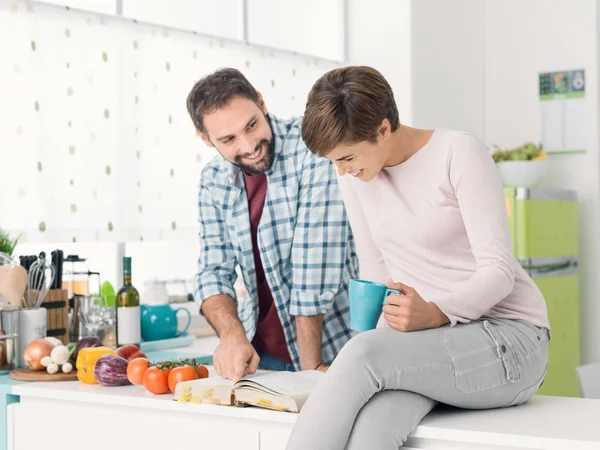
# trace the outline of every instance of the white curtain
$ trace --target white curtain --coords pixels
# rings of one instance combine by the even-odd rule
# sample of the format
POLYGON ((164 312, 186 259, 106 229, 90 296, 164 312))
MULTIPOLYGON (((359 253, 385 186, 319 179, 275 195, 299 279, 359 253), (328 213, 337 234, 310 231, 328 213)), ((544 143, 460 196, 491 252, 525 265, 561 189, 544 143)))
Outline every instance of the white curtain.
POLYGON ((133 22, 119 18, 68 10, 50 5, 0 0, 0 40, 2 47, 0 65, 0 227, 21 234, 26 242, 177 240, 193 238, 197 235, 197 189, 201 169, 216 153, 204 146, 196 135, 185 107, 186 96, 196 80, 222 66, 238 67, 263 94, 270 110, 283 117, 302 114, 307 93, 316 79, 332 67, 325 62, 289 54, 133 22))

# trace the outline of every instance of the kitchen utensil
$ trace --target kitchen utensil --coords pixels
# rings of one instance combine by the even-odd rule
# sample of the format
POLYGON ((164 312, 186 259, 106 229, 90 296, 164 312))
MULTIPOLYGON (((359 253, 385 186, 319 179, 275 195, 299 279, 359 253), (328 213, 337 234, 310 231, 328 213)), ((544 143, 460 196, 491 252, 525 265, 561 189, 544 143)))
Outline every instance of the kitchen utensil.
POLYGON ((68 291, 65 289, 50 289, 42 304, 42 308, 45 308, 47 312, 46 321, 46 336, 50 337, 54 337, 58 339, 65 345, 70 342, 69 329, 69 312, 68 291))
POLYGON ((0 374, 16 368, 18 365, 19 330, 18 326, 19 312, 19 308, 15 306, 2 305, 0 308, 0 374))
POLYGON ((106 303, 106 299, 97 295, 86 295, 78 298, 79 302, 79 316, 83 329, 84 335, 81 337, 96 337, 100 338, 99 334, 106 316, 105 311, 107 308, 106 303))
POLYGON ((25 255, 19 257, 20 265, 24 267, 25 268, 28 273, 30 269, 30 268, 33 263, 33 262, 37 260, 37 256, 33 255, 25 255))
POLYGON ((17 261, 16 261, 7 254, 3 252, 0 252, 0 266, 16 266, 18 265, 17 261))
POLYGON ((55 268, 56 268, 56 272, 57 272, 52 284, 51 289, 55 289, 57 288, 56 284, 58 280, 58 265, 59 267, 58 260, 58 254, 56 250, 51 252, 51 261, 55 268))
POLYGON ((80 255, 68 255, 63 261, 71 264, 70 268, 62 271, 65 276, 62 287, 68 289, 69 293, 69 299, 74 298, 75 295, 86 295, 90 293, 88 282, 89 274, 87 269, 76 267, 80 263, 84 262, 87 260, 78 256, 80 255))
POLYGON ((70 334, 72 341, 77 342, 80 338, 81 333, 82 335, 82 328, 80 318, 80 302, 83 295, 73 295, 75 296, 71 299, 72 303, 72 312, 70 316, 70 334))
POLYGON ((33 340, 46 337, 47 327, 47 310, 44 308, 38 308, 34 309, 21 309, 19 312, 19 323, 18 327, 19 333, 19 347, 18 349, 19 355, 23 355, 24 351, 33 340))
POLYGON ((26 307, 29 309, 35 309, 40 307, 53 283, 56 273, 54 265, 46 259, 43 251, 38 259, 29 267, 28 282, 28 288, 26 298, 26 307))
POLYGON ((53 285, 53 289, 62 289, 63 268, 64 254, 62 250, 58 249, 51 252, 52 258, 52 262, 56 270, 56 274, 55 279, 53 285))
POLYGON ((22 306, 23 299, 27 286, 28 275, 26 270, 24 267, 17 265, 4 265, 0 267, 0 296, 3 296, 7 300, 9 304, 16 306, 22 306))

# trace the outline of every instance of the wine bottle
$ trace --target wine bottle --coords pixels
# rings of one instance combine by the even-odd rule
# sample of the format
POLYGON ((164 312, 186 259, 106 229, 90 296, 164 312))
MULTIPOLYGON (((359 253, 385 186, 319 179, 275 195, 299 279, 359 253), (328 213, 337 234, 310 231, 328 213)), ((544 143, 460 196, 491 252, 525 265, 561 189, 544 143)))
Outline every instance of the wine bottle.
POLYGON ((139 293, 136 288, 132 285, 131 266, 131 257, 123 257, 123 285, 119 290, 116 297, 117 321, 117 347, 129 344, 133 344, 140 347, 141 339, 140 311, 140 298, 139 293))

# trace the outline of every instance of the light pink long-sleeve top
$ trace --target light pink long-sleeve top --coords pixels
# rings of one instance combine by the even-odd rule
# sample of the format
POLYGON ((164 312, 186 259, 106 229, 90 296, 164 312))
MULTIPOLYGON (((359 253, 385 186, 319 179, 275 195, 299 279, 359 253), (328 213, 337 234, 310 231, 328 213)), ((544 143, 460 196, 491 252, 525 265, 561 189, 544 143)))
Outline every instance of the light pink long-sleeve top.
POLYGON ((455 326, 457 322, 467 323, 483 316, 524 320, 536 326, 549 328, 545 301, 539 289, 520 266, 512 251, 505 198, 498 172, 490 155, 481 141, 471 134, 442 128, 436 130, 427 144, 402 164, 382 170, 371 182, 363 182, 348 175, 338 179, 356 241, 361 278, 381 282, 396 281, 414 287, 424 300, 435 302, 455 326))

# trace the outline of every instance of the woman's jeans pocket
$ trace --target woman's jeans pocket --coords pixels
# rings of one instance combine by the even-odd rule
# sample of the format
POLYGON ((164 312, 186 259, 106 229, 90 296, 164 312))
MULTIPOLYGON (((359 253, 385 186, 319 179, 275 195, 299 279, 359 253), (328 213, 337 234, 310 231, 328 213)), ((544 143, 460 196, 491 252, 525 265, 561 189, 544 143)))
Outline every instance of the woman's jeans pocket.
POLYGON ((514 351, 514 346, 507 337, 511 333, 502 329, 504 327, 493 324, 486 320, 463 325, 458 325, 447 329, 444 334, 444 343, 451 357, 454 366, 456 386, 460 391, 469 394, 499 387, 508 383, 515 383, 521 381, 522 377, 519 359, 514 351))

